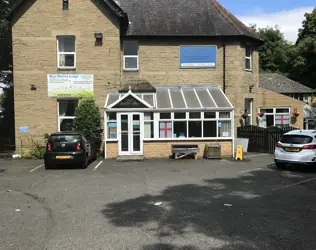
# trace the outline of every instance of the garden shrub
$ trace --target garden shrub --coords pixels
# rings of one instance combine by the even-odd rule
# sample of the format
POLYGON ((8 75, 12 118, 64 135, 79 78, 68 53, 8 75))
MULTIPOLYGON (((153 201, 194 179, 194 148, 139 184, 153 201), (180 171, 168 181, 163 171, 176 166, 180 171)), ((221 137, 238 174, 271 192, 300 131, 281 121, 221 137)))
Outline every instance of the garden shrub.
POLYGON ((98 106, 96 105, 94 100, 92 99, 89 99, 81 101, 75 112, 74 126, 74 130, 83 134, 87 139, 91 139, 97 144, 97 148, 98 152, 99 152, 101 144, 101 118, 98 106))

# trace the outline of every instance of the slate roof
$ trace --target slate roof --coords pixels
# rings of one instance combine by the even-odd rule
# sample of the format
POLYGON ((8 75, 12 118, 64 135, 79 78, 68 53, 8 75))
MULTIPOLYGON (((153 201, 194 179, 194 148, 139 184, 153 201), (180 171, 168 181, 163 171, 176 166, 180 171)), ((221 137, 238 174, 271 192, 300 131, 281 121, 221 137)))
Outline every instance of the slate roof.
MULTIPOLYGON (((235 17, 215 0, 98 0, 105 3, 111 9, 122 19, 126 26, 124 35, 129 36, 211 36, 215 37, 220 36, 241 36, 250 37, 254 39, 260 40, 254 32, 235 17)), ((6 13, 7 17, 11 16, 13 11, 25 0, 16 0, 6 13)))
POLYGON ((133 35, 146 36, 150 35, 155 36, 166 36, 170 35, 175 36, 248 36, 258 38, 251 30, 219 4, 216 0, 115 0, 126 13, 127 13, 129 21, 129 26, 126 35, 133 35))
POLYGON ((260 76, 260 81, 259 86, 266 89, 279 93, 287 94, 292 93, 315 93, 316 91, 315 90, 308 87, 290 79, 282 75, 275 73, 261 73, 260 76))
POLYGON ((132 80, 124 81, 122 85, 124 86, 118 90, 120 91, 117 92, 123 93, 128 92, 130 89, 132 92, 139 93, 154 93, 156 92, 156 88, 149 82, 147 80, 143 80, 139 79, 140 80, 132 80))

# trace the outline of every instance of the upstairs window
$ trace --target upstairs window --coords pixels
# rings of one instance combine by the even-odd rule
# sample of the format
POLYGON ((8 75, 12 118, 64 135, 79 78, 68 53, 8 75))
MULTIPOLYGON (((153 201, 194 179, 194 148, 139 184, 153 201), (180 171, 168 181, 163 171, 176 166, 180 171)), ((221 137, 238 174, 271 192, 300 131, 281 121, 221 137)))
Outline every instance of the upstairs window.
POLYGON ((76 68, 76 45, 75 36, 58 36, 57 39, 58 63, 58 68, 72 69, 76 68))
POLYGON ((124 55, 123 58, 123 66, 125 71, 137 71, 139 68, 139 58, 138 54, 139 48, 138 43, 133 41, 125 41, 123 44, 124 55))
POLYGON ((62 0, 63 8, 63 10, 68 10, 69 8, 69 1, 67 0, 62 0))
POLYGON ((252 50, 251 48, 247 46, 245 49, 245 69, 248 71, 252 71, 252 50))

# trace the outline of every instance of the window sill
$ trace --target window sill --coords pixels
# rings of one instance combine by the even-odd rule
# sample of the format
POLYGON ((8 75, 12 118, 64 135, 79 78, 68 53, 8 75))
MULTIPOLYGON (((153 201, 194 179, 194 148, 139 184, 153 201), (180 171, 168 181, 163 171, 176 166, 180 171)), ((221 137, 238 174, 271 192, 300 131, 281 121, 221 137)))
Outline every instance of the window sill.
POLYGON ((202 138, 195 138, 191 137, 189 138, 145 138, 142 140, 146 142, 155 141, 201 141, 218 140, 233 140, 233 138, 231 137, 220 137, 202 138))
POLYGON ((250 72, 252 72, 252 69, 245 69, 245 71, 250 72))
POLYGON ((137 72, 140 70, 138 69, 123 69, 124 72, 137 72))
MULTIPOLYGON (((233 138, 231 137, 212 137, 210 138, 144 138, 143 141, 145 142, 162 141, 211 141, 209 140, 218 141, 233 140, 233 138)), ((118 142, 118 139, 106 139, 105 142, 118 142)))
POLYGON ((195 66, 190 66, 186 67, 180 66, 179 69, 203 69, 201 70, 206 69, 217 69, 217 66, 211 66, 205 67, 197 66, 193 67, 195 66))
POLYGON ((76 67, 60 67, 56 69, 59 71, 76 71, 76 67))

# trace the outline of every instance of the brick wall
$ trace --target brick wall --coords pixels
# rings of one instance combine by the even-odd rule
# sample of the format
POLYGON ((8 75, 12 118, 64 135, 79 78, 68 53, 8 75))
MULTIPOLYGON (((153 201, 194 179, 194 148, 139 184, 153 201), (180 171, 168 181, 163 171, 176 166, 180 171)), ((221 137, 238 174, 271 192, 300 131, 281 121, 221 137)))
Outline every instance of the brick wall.
POLYGON ((106 145, 106 158, 109 159, 113 159, 117 157, 118 155, 118 143, 116 142, 107 142, 106 145))
POLYGON ((280 94, 261 88, 259 90, 259 107, 290 107, 290 112, 293 112, 296 107, 297 111, 301 114, 295 119, 297 120, 292 120, 292 122, 291 126, 299 128, 303 128, 304 112, 303 110, 305 105, 304 102, 300 101, 284 95, 280 94))
MULTIPOLYGON (((220 141, 216 142, 212 141, 209 142, 205 141, 191 141, 187 142, 183 141, 181 142, 171 141, 167 142, 161 141, 150 142, 146 141, 145 143, 144 141, 144 157, 147 158, 166 158, 170 156, 171 154, 171 145, 174 144, 198 144, 200 148, 200 151, 198 155, 199 158, 202 158, 204 152, 205 144, 220 144, 221 146, 221 153, 223 157, 228 157, 232 156, 232 142, 230 141, 220 141)), ((116 158, 118 155, 118 144, 114 142, 109 143, 109 141, 106 146, 107 148, 107 159, 116 158)))
POLYGON ((57 105, 56 98, 47 98, 47 74, 77 74, 81 73, 88 74, 95 74, 94 89, 96 101, 102 112, 107 92, 117 89, 120 82, 120 47, 119 24, 118 19, 108 10, 91 0, 78 0, 69 2, 69 11, 62 11, 62 1, 58 0, 48 1, 27 1, 15 16, 12 23, 13 43, 14 81, 15 114, 16 130, 16 144, 18 151, 23 140, 23 147, 27 145, 28 137, 43 140, 43 134, 52 132, 57 130, 57 105), (76 35, 76 43, 77 67, 75 71, 57 70, 57 48, 56 35, 76 35), (95 46, 94 32, 103 32, 103 46, 95 46), (19 134, 19 126, 29 126, 28 136, 19 134), (29 90, 32 83, 37 89, 33 91, 29 90))

